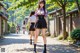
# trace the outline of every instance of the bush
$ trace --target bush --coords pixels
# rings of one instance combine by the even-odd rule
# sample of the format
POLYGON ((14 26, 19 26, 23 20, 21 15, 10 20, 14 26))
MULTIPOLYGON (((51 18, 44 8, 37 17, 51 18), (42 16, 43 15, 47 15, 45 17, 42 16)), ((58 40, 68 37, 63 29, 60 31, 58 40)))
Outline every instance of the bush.
POLYGON ((72 40, 71 36, 69 36, 68 35, 67 40, 72 40))
POLYGON ((58 40, 62 40, 64 38, 62 34, 62 33, 58 36, 58 40))
POLYGON ((72 31, 71 34, 71 38, 75 40, 80 40, 80 29, 76 29, 72 31))
POLYGON ((8 23, 8 32, 10 32, 10 25, 8 23))
POLYGON ((63 36, 59 36, 58 39, 61 40, 63 39, 63 36))
POLYGON ((16 32, 16 28, 15 27, 11 27, 10 31, 11 33, 15 33, 16 32))
POLYGON ((10 27, 10 31, 11 33, 15 33, 16 32, 16 28, 15 24, 12 24, 12 27, 10 27))

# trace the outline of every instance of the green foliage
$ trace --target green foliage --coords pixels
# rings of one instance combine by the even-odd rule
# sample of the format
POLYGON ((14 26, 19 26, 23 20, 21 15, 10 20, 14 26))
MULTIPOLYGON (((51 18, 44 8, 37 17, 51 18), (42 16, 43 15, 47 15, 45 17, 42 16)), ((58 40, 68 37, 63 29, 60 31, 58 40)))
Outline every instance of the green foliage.
POLYGON ((63 39, 63 36, 59 36, 58 39, 61 40, 63 39))
POLYGON ((70 11, 76 8, 77 8, 76 3, 69 3, 66 8, 66 12, 70 11))
MULTIPOLYGON (((20 25, 23 20, 24 20, 25 16, 29 16, 29 15, 31 11, 36 9, 38 5, 38 0, 4 0, 4 3, 8 4, 8 8, 9 7, 7 11, 8 11, 9 17, 9 22, 16 22, 16 25, 18 23, 19 24, 20 22, 20 25)), ((46 0, 46 7, 48 11, 49 12, 53 11, 53 10, 61 8, 60 4, 61 6, 61 0, 46 0)), ((76 2, 75 4, 74 0, 67 0, 66 11, 67 12, 72 10, 76 8, 76 2)), ((62 0, 62 3, 64 3, 64 0, 62 0)), ((52 19, 51 17, 50 19, 52 19)))
POLYGON ((53 20, 54 17, 50 16, 48 16, 49 20, 53 20))
POLYGON ((11 33, 15 33, 16 31, 16 25, 14 24, 13 23, 11 28, 10 26, 10 31, 11 33))
POLYGON ((71 34, 71 38, 75 40, 80 40, 80 29, 76 29, 72 31, 71 34))
POLYGON ((10 32, 10 25, 8 23, 8 32, 10 32))
POLYGON ((62 40, 63 39, 63 35, 61 33, 58 37, 59 40, 62 40))
POLYGON ((12 22, 8 22, 8 32, 15 33, 16 31, 16 24, 12 22))
POLYGON ((21 7, 26 6, 26 8, 28 8, 35 5, 37 1, 38 0, 18 0, 15 2, 12 1, 12 7, 11 5, 10 9, 15 9, 21 7))
POLYGON ((67 40, 72 40, 71 36, 69 36, 68 35, 67 40))

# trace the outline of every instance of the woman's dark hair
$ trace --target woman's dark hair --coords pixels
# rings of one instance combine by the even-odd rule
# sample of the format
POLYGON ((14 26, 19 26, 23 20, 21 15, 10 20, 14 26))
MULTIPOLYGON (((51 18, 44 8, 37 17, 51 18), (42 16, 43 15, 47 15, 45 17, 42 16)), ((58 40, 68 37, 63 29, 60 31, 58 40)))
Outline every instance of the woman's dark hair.
POLYGON ((23 21, 23 25, 25 25, 25 21, 23 21))
POLYGON ((35 14, 35 11, 33 11, 30 13, 30 17, 35 14))
POLYGON ((40 1, 38 7, 39 10, 40 8, 40 4, 43 3, 44 4, 43 8, 45 12, 45 1, 40 1))

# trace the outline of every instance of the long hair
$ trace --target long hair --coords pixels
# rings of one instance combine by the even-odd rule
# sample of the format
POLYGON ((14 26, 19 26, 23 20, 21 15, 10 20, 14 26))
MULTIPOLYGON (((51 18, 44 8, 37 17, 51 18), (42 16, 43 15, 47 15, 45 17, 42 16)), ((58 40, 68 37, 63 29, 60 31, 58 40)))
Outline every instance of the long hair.
POLYGON ((33 11, 30 13, 30 17, 35 14, 35 11, 33 11))
POLYGON ((45 1, 40 1, 38 5, 38 9, 40 9, 40 4, 43 3, 44 4, 43 9, 45 13, 45 1))
POLYGON ((25 21, 23 21, 23 25, 25 25, 25 21))

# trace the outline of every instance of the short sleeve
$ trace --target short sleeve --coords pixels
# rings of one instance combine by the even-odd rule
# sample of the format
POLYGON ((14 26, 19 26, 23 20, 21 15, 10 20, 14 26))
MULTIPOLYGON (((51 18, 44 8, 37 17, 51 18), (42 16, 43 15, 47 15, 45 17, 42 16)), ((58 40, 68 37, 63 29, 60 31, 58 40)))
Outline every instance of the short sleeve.
POLYGON ((48 15, 47 9, 45 12, 45 17, 49 16, 48 15))

